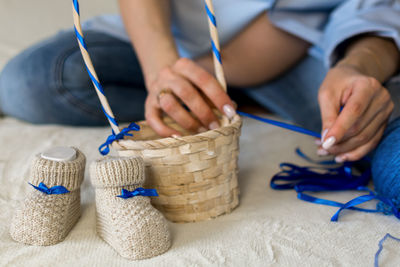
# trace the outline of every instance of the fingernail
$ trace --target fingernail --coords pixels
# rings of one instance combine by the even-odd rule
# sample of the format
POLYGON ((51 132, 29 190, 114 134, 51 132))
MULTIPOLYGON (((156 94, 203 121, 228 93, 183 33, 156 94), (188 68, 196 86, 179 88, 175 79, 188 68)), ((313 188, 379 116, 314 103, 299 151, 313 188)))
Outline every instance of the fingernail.
POLYGON ((333 136, 329 137, 326 141, 324 141, 322 145, 323 149, 327 150, 332 147, 335 143, 336 142, 336 138, 333 136))
POLYGON ((202 133, 207 131, 207 129, 206 128, 201 126, 198 130, 198 133, 202 133))
POLYGON ((231 119, 232 118, 236 115, 236 111, 235 110, 231 105, 227 104, 223 106, 223 110, 226 116, 231 119))
POLYGON ((219 128, 219 123, 216 121, 215 121, 211 123, 210 122, 209 129, 213 130, 219 128))
POLYGON ((344 155, 340 155, 342 156, 337 156, 335 157, 335 161, 338 163, 342 163, 346 161, 346 156, 344 155))
POLYGON ((317 155, 322 156, 326 156, 330 153, 324 149, 318 149, 317 151, 317 155))
POLYGON ((320 139, 317 139, 314 141, 317 146, 323 145, 322 144, 322 143, 320 139))
POLYGON ((329 129, 326 129, 322 132, 321 137, 321 142, 323 142, 327 133, 329 129))
POLYGON ((172 137, 174 138, 178 138, 183 137, 181 135, 173 134, 172 137))

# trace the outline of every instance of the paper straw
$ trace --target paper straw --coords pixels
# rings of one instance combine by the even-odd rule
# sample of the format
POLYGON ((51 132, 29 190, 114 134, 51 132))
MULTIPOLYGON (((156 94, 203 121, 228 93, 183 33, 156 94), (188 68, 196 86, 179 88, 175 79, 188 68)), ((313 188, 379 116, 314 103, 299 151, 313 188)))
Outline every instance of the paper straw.
POLYGON ((89 75, 96 90, 98 96, 102 105, 102 109, 110 124, 115 134, 121 133, 120 132, 119 126, 111 109, 107 99, 104 92, 103 88, 100 83, 97 75, 94 68, 90 57, 88 53, 87 47, 85 42, 80 20, 79 5, 78 0, 73 0, 72 6, 73 6, 74 29, 85 64, 89 75))
POLYGON ((222 62, 218 32, 216 19, 213 6, 212 0, 205 0, 205 7, 208 18, 209 29, 211 38, 211 42, 213 54, 213 57, 215 72, 218 81, 219 81, 225 92, 227 91, 227 86, 223 69, 222 62))

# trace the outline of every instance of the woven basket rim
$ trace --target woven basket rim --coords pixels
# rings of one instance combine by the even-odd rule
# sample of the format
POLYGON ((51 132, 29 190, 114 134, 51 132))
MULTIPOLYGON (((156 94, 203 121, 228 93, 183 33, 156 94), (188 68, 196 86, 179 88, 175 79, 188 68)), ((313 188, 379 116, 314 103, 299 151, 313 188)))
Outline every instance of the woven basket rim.
MULTIPOLYGON (((228 125, 225 125, 213 130, 208 131, 194 135, 190 135, 181 137, 169 137, 152 140, 126 140, 126 139, 117 141, 113 143, 112 147, 118 151, 129 150, 156 149, 178 147, 183 145, 190 144, 207 141, 211 139, 216 139, 217 137, 230 135, 235 131, 239 130, 242 124, 241 116, 235 115, 228 125)), ((143 125, 147 125, 146 121, 138 122, 143 125)))

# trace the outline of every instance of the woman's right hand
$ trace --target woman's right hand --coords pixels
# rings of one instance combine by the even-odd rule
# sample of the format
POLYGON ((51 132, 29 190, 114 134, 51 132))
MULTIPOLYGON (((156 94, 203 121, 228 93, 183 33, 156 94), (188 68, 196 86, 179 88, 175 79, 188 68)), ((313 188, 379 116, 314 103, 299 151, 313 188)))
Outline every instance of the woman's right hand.
POLYGON ((217 109, 224 113, 228 118, 232 118, 236 113, 234 106, 232 101, 216 79, 208 72, 193 61, 187 58, 180 58, 172 66, 163 68, 159 73, 155 80, 148 84, 148 94, 145 105, 145 117, 148 124, 154 129, 156 133, 163 137, 183 134, 165 124, 162 119, 163 112, 164 112, 186 130, 197 133, 206 131, 208 129, 214 129, 219 127, 218 119, 212 110, 214 105, 217 109), (190 112, 182 105, 183 103, 190 111, 190 112), (207 97, 210 101, 206 101, 207 97))

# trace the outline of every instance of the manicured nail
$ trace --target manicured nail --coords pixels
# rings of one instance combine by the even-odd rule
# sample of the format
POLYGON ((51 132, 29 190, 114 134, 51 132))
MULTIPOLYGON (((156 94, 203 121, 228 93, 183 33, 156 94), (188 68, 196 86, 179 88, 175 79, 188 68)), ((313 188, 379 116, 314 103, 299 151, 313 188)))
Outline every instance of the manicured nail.
POLYGON ((207 131, 207 129, 206 128, 201 126, 198 130, 198 133, 202 133, 207 131))
POLYGON ((219 128, 219 123, 216 121, 215 121, 211 123, 210 122, 209 129, 213 130, 219 128))
POLYGON ((322 144, 322 143, 320 139, 317 139, 314 141, 317 146, 323 145, 322 144))
POLYGON ((174 138, 178 138, 183 137, 181 135, 173 134, 172 137, 174 138))
POLYGON ((321 137, 321 142, 323 142, 327 133, 329 129, 326 129, 322 132, 321 137))
POLYGON ((332 147, 335 143, 336 142, 336 138, 333 136, 330 137, 326 140, 324 141, 322 145, 323 149, 327 150, 332 147))
POLYGON ((326 156, 330 153, 324 149, 318 149, 317 152, 318 155, 321 156, 326 156))
POLYGON ((346 155, 339 155, 341 156, 337 156, 336 155, 335 160, 337 163, 342 163, 346 161, 347 159, 346 155))
POLYGON ((236 115, 236 111, 235 110, 231 105, 227 104, 223 106, 223 110, 226 116, 231 119, 232 118, 236 115))

